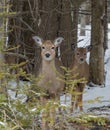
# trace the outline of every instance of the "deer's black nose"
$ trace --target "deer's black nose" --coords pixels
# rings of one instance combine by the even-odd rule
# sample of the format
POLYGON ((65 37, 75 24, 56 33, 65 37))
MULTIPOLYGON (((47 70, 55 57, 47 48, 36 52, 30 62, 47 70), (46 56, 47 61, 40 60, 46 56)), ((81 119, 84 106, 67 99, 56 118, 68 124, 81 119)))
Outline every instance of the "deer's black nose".
POLYGON ((47 53, 45 55, 47 58, 51 56, 49 55, 51 54, 47 53))
POLYGON ((84 61, 84 59, 82 58, 80 58, 80 61, 84 61))

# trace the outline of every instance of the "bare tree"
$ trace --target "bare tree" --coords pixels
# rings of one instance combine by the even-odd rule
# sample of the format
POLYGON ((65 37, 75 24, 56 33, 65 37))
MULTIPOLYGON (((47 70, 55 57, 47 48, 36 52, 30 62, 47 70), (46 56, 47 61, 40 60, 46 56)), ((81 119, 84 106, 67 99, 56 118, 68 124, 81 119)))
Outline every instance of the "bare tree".
POLYGON ((3 51, 5 43, 6 39, 5 41, 6 37, 5 39, 6 35, 5 36, 6 32, 6 25, 5 27, 6 23, 6 20, 4 15, 7 15, 6 8, 6 1, 2 0, 0 2, 0 16, 3 16, 1 17, 0 18, 0 73, 2 74, 0 78, 0 93, 4 93, 7 94, 5 93, 6 89, 5 90, 6 87, 4 83, 6 83, 6 81, 4 71, 5 69, 4 64, 5 60, 4 59, 4 55, 3 51))
MULTIPOLYGON (((4 34, 3 31, 5 30, 3 29, 3 16, 2 17, 0 17, 0 40, 2 40, 4 34)), ((3 49, 3 44, 1 42, 2 46, 0 46, 0 62, 3 60, 4 60, 4 57, 2 52, 1 49, 3 49), (1 47, 2 47, 2 48, 1 47)), ((5 6, 3 0, 0 1, 0 14, 2 14, 3 13, 4 9, 1 7, 5 6)), ((0 68, 1 68, 1 67, 0 68)), ((1 70, 1 69, 0 70, 1 70)))
POLYGON ((107 8, 108 10, 107 4, 107 0, 105 0, 104 4, 105 8, 105 13, 103 17, 103 21, 104 29, 104 53, 108 47, 108 39, 107 35, 108 31, 108 13, 107 8))
MULTIPOLYGON (((85 36, 85 32, 86 22, 86 15, 85 14, 81 14, 80 21, 81 26, 80 30, 80 34, 81 36, 85 36)), ((86 2, 84 2, 83 4, 82 2, 81 9, 82 11, 86 10, 86 2)))
POLYGON ((73 31, 72 23, 71 10, 71 3, 69 1, 63 0, 59 3, 60 5, 61 14, 59 16, 60 23, 59 24, 59 35, 63 36, 64 38, 64 43, 62 44, 61 51, 61 58, 64 66, 68 67, 71 63, 72 61, 72 54, 71 45, 73 41, 72 35, 73 31))

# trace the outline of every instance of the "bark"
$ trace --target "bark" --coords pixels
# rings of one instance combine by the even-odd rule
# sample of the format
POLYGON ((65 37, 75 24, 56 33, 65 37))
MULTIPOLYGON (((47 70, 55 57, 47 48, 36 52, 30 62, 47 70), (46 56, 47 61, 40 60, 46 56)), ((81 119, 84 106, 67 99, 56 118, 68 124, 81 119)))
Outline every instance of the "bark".
POLYGON ((6 26, 3 25, 6 25, 6 18, 5 20, 3 13, 4 11, 6 15, 6 13, 7 13, 5 8, 1 8, 5 6, 6 6, 6 1, 2 0, 0 2, 0 14, 2 14, 3 16, 1 17, 0 18, 0 71, 1 75, 0 80, 0 93, 2 93, 6 94, 7 97, 6 90, 6 85, 5 87, 6 80, 4 72, 5 72, 4 61, 5 63, 4 56, 3 52, 5 41, 6 34, 5 36, 6 32, 6 26))
POLYGON ((48 39, 53 40, 57 37, 58 27, 58 16, 57 18, 58 14, 57 10, 58 6, 58 1, 56 0, 50 0, 52 1, 48 0, 43 0, 39 2, 40 6, 39 10, 40 14, 40 22, 41 20, 39 27, 39 31, 38 33, 40 36, 41 37, 45 40, 48 39))
MULTIPOLYGON (((9 38, 7 42, 6 49, 8 49, 12 47, 14 47, 20 45, 21 33, 21 21, 20 23, 21 16, 17 17, 19 16, 13 16, 13 17, 9 19, 8 25, 8 29, 9 33, 8 34, 8 38, 9 38)), ((9 11, 10 11, 10 13, 16 12, 17 13, 19 12, 21 15, 22 11, 22 1, 17 2, 19 1, 10 0, 10 3, 8 4, 12 5, 12 6, 9 11)), ((13 64, 18 63, 19 59, 18 57, 11 56, 7 54, 6 53, 5 58, 6 62, 9 64, 13 64)), ((15 50, 10 51, 12 52, 16 52, 19 53, 19 48, 15 50)))
POLYGON ((90 25, 91 21, 91 0, 89 0, 85 3, 87 3, 86 6, 86 11, 90 14, 86 15, 86 25, 90 25))
MULTIPOLYGON (((80 36, 85 36, 85 31, 86 27, 85 29, 86 25, 86 18, 85 14, 81 14, 81 16, 80 21, 81 19, 80 23, 81 25, 80 32, 80 36)), ((86 10, 86 3, 83 3, 81 6, 81 10, 86 10)))
POLYGON ((67 11, 71 9, 71 6, 69 1, 63 0, 61 2, 61 16, 59 16, 60 25, 59 32, 59 36, 63 36, 64 38, 64 42, 61 47, 61 58, 64 66, 66 66, 66 67, 70 66, 70 65, 72 61, 72 54, 71 45, 73 41, 72 36, 73 31, 72 22, 71 11, 67 11))
POLYGON ((105 0, 104 3, 105 9, 105 13, 103 17, 104 31, 104 53, 108 47, 108 36, 107 38, 108 32, 108 22, 107 9, 107 0, 105 0))
POLYGON ((74 8, 73 15, 73 45, 74 43, 76 47, 77 45, 77 40, 78 34, 77 36, 78 32, 78 17, 79 13, 78 15, 79 10, 79 6, 74 6, 73 10, 74 8))
POLYGON ((96 84, 99 84, 100 85, 104 83, 104 50, 103 46, 104 42, 104 26, 102 22, 102 19, 101 19, 104 13, 105 7, 104 9, 103 3, 104 5, 104 0, 98 0, 100 1, 94 0, 90 1, 92 2, 92 21, 91 26, 92 24, 91 35, 91 42, 92 48, 90 56, 90 81, 91 81, 96 84))
MULTIPOLYGON (((3 48, 4 50, 5 38, 3 37, 6 37, 6 34, 5 36, 6 32, 4 32, 6 28, 7 27, 3 25, 6 25, 6 21, 3 15, 1 18, 0 16, 0 62, 4 62, 4 54, 2 52, 3 48), (4 38, 4 40, 2 39, 4 38)), ((0 2, 0 14, 4 15, 3 14, 4 11, 6 15, 6 13, 7 13, 5 8, 1 8, 5 6, 6 6, 6 1, 2 0, 0 2)), ((0 70, 2 70, 2 66, 0 66, 0 70)), ((1 65, 1 64, 0 63, 0 65, 1 65)))

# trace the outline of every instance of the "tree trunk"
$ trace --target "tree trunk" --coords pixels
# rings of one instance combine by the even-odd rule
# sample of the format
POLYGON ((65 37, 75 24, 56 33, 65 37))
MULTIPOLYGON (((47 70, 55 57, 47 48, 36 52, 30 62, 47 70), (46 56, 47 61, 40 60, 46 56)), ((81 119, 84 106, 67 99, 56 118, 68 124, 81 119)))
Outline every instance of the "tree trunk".
POLYGON ((61 57, 63 64, 65 67, 69 67, 72 61, 72 52, 71 45, 73 41, 72 34, 73 34, 73 30, 71 29, 73 29, 72 24, 71 9, 70 11, 71 7, 71 5, 69 1, 63 0, 61 2, 61 12, 62 12, 60 16, 59 17, 60 25, 59 32, 59 36, 63 36, 64 38, 64 42, 61 47, 61 57))
MULTIPOLYGON (((6 19, 5 19, 3 14, 5 13, 5 14, 7 14, 6 8, 4 8, 4 6, 8 6, 6 5, 6 1, 2 0, 0 1, 0 13, 2 17, 0 17, 0 72, 3 68, 2 68, 2 64, 1 63, 3 63, 4 62, 4 55, 2 51, 3 51, 5 45, 4 44, 5 44, 5 40, 6 38, 5 37, 7 36, 5 35, 7 32, 5 32, 6 31, 6 19), (3 7, 3 8, 2 7, 3 7), (3 15, 3 16, 2 15, 3 15)), ((7 7, 8 8, 8 7, 7 7)))
POLYGON ((104 4, 104 0, 93 0, 91 1, 92 7, 92 20, 91 27, 92 25, 91 34, 91 42, 92 48, 90 56, 90 81, 91 81, 96 84, 99 84, 100 85, 104 83, 104 50, 103 46, 104 42, 104 27, 103 23, 102 18, 105 12, 103 11, 105 11, 105 7, 103 6, 104 4))
POLYGON ((72 3, 73 12, 72 13, 72 20, 73 26, 73 30, 72 34, 73 40, 72 44, 75 46, 77 46, 78 32, 78 22, 79 18, 78 20, 79 16, 79 8, 82 3, 86 1, 87 0, 76 0, 78 1, 73 0, 72 3))
POLYGON ((105 0, 104 4, 105 3, 103 6, 105 6, 105 13, 103 17, 104 31, 104 51, 105 53, 106 49, 108 49, 108 36, 107 38, 108 32, 108 22, 107 9, 107 0, 105 0))
POLYGON ((79 6, 74 6, 73 10, 74 8, 73 15, 73 36, 72 34, 73 38, 73 43, 76 47, 77 46, 77 42, 78 34, 78 20, 79 12, 78 14, 79 10, 79 6))
POLYGON ((57 8, 58 4, 57 0, 50 0, 52 1, 48 0, 43 0, 39 2, 40 6, 39 10, 40 14, 40 20, 39 31, 38 33, 40 36, 41 37, 45 40, 48 39, 53 40, 57 37, 58 29, 58 19, 57 15, 58 17, 58 12, 56 11, 58 7, 57 8))
POLYGON ((90 25, 91 21, 91 0, 90 0, 85 3, 87 3, 86 6, 86 11, 88 14, 86 16, 86 25, 90 25))
MULTIPOLYGON (((85 36, 86 23, 86 15, 85 14, 81 14, 80 23, 81 24, 80 31, 80 36, 85 36)), ((86 10, 86 2, 84 2, 81 6, 81 10, 83 11, 86 10)))
POLYGON ((7 5, 6 6, 6 1, 2 0, 0 2, 0 13, 2 17, 0 17, 0 75, 1 73, 0 80, 0 91, 1 95, 3 92, 6 96, 7 98, 6 88, 5 83, 6 85, 6 80, 5 76, 6 76, 4 73, 6 68, 4 66, 5 61, 4 57, 3 48, 4 50, 4 46, 6 39, 5 41, 6 37, 6 32, 7 34, 6 29, 6 20, 4 14, 6 14, 7 16, 6 8, 2 8, 2 7, 6 7, 7 5))

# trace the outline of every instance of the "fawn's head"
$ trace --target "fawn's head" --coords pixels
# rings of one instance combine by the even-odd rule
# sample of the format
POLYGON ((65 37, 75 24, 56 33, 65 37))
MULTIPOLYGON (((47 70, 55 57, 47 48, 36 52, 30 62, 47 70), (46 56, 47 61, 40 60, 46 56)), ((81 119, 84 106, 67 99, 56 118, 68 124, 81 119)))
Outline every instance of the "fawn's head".
POLYGON ((59 37, 54 40, 54 42, 50 41, 51 40, 47 40, 45 41, 41 39, 41 38, 37 36, 33 36, 33 38, 37 45, 41 47, 41 53, 42 59, 46 61, 50 61, 54 59, 55 57, 56 50, 55 52, 56 48, 56 47, 60 46, 61 42, 62 44, 63 38, 61 37, 59 37))
POLYGON ((77 60, 77 62, 81 64, 85 62, 87 57, 87 53, 90 51, 91 47, 92 46, 88 46, 84 48, 83 47, 79 47, 78 49, 78 47, 74 48, 75 60, 77 60))

